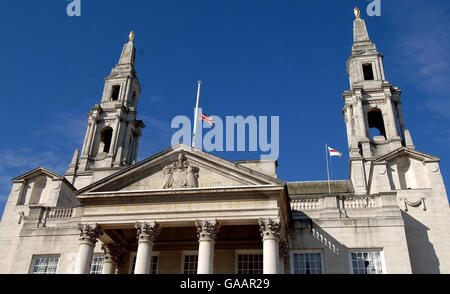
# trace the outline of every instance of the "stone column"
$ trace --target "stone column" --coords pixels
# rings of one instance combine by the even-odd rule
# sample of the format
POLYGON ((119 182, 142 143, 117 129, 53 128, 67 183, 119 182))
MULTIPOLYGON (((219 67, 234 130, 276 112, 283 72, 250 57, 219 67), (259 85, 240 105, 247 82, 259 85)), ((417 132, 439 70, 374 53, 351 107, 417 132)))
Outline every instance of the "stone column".
POLYGON ((387 129, 389 129, 390 137, 389 139, 396 138, 394 137, 399 137, 396 120, 394 113, 392 97, 392 95, 388 93, 385 93, 386 97, 387 109, 389 119, 389 123, 388 128, 386 128, 386 122, 385 124, 385 128, 387 129))
POLYGON ((150 269, 152 253, 154 242, 160 231, 160 226, 155 222, 144 222, 142 223, 136 223, 137 234, 138 242, 138 247, 136 259, 136 263, 134 273, 137 274, 150 274, 150 269))
POLYGON ((95 137, 97 130, 97 124, 98 126, 97 118, 98 117, 94 116, 93 121, 93 125, 91 131, 90 138, 88 142, 88 144, 87 155, 90 156, 92 155, 92 150, 93 146, 95 143, 95 137))
POLYGON ((127 252, 121 245, 113 243, 109 244, 103 244, 102 246, 104 262, 103 263, 103 267, 102 274, 115 274, 118 269, 119 269, 123 262, 127 252))
POLYGON ((135 164, 137 160, 139 148, 140 138, 141 138, 141 134, 139 134, 136 138, 136 143, 135 143, 136 145, 135 150, 133 154, 133 162, 131 163, 135 164))
POLYGON ((118 113, 114 115, 116 120, 115 125, 113 130, 112 139, 108 156, 110 156, 114 157, 114 154, 116 154, 115 150, 117 145, 117 139, 120 129, 119 130, 120 125, 121 115, 118 113))
POLYGON ((279 274, 279 249, 280 227, 280 221, 272 219, 264 219, 260 218, 258 223, 260 227, 261 235, 263 242, 263 274, 279 274))
POLYGON ((91 144, 92 139, 93 141, 93 133, 94 125, 96 124, 96 120, 94 118, 90 118, 92 119, 89 119, 89 124, 90 124, 89 128, 88 137, 86 143, 86 147, 83 154, 87 156, 91 155, 90 154, 91 144))
POLYGON ((81 154, 84 155, 88 153, 86 151, 87 147, 87 142, 89 138, 90 132, 92 125, 92 123, 89 119, 88 121, 88 125, 83 144, 83 148, 81 154))
POLYGON ((215 235, 218 224, 217 220, 196 220, 195 224, 197 228, 197 236, 199 240, 199 248, 198 261, 197 274, 213 274, 214 262, 214 248, 216 235, 215 235))
POLYGON ((79 246, 79 251, 78 253, 75 274, 89 274, 91 266, 93 255, 94 248, 98 238, 101 233, 96 225, 79 224, 80 233, 79 246))
POLYGON ((364 114, 362 99, 362 97, 355 101, 354 106, 356 109, 356 113, 358 117, 357 122, 359 137, 362 139, 368 139, 367 132, 366 118, 364 114))
POLYGON ((405 123, 402 111, 401 103, 399 100, 396 104, 397 114, 398 112, 398 117, 400 122, 401 132, 403 136, 403 140, 404 139, 405 123))
POLYGON ((352 106, 351 104, 347 104, 344 110, 346 126, 347 128, 348 144, 349 148, 354 147, 352 146, 353 128, 353 123, 352 110, 352 106))
POLYGON ((124 138, 124 149, 122 153, 125 158, 120 158, 121 161, 122 159, 122 163, 127 163, 125 162, 132 161, 128 159, 129 154, 130 138, 132 130, 133 124, 133 119, 131 115, 129 115, 127 119, 128 121, 127 127, 124 138))
POLYGON ((128 104, 128 98, 130 93, 129 94, 130 82, 131 80, 129 75, 127 78, 126 84, 125 91, 124 90, 122 96, 121 94, 120 100, 125 101, 127 102, 126 104, 128 104))

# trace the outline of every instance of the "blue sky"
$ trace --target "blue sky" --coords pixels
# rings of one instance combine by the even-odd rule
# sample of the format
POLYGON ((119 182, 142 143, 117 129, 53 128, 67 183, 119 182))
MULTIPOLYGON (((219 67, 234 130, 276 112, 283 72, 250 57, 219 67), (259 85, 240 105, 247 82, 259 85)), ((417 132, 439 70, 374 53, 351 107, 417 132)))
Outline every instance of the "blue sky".
MULTIPOLYGON (((280 151, 278 175, 281 180, 290 181, 326 180, 325 142, 344 153, 344 159, 333 158, 333 179, 348 179, 348 150, 345 124, 341 110, 343 106, 342 93, 349 88, 345 63, 351 52, 354 5, 360 7, 371 37, 385 57, 384 62, 387 80, 403 89, 403 112, 417 149, 442 158, 441 169, 446 183, 450 183, 450 5, 448 0, 382 1, 381 16, 368 17, 365 10, 370 1, 362 0, 331 1, 241 0, 142 1, 138 0, 118 1, 82 0, 81 17, 68 17, 66 13, 67 0, 9 1, 3 4, 0 13, 1 46, 0 93, 4 107, 0 120, 0 212, 11 190, 11 179, 40 165, 61 174, 65 172, 76 148, 81 149, 86 127, 87 113, 93 105, 100 102, 105 78, 117 62, 123 45, 127 41, 130 30, 136 31, 135 44, 137 48, 136 67, 143 91, 139 103, 138 115, 147 125, 142 137, 139 156, 141 160, 170 146, 170 139, 175 130, 170 128, 171 119, 178 115, 192 115, 195 102, 197 80, 203 80, 201 106, 206 113, 224 118, 228 115, 280 116, 280 151)), ((259 159, 259 152, 216 152, 215 154, 229 160, 259 159)))

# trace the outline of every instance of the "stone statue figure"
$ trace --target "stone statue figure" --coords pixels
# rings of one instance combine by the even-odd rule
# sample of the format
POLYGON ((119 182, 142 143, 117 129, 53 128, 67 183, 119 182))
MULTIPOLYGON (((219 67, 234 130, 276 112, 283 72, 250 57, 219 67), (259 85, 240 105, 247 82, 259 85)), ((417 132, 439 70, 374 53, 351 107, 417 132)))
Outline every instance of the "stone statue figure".
POLYGON ((172 171, 170 166, 166 166, 163 170, 163 182, 164 184, 163 189, 171 188, 173 180, 172 175, 172 171))
POLYGON ((198 188, 199 167, 191 164, 187 161, 184 153, 180 153, 176 162, 174 162, 166 166, 163 170, 163 189, 189 188, 198 188))
POLYGON ((191 165, 189 165, 187 169, 187 186, 190 188, 194 188, 198 187, 199 169, 199 167, 191 165))

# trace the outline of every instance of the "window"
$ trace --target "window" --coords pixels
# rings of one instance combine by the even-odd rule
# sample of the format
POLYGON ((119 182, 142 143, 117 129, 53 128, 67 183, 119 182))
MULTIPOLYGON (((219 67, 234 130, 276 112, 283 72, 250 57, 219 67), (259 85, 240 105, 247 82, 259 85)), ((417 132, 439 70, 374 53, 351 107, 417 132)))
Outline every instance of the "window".
POLYGON ((238 253, 237 256, 237 274, 263 274, 263 254, 261 253, 256 252, 252 253, 246 253, 242 252, 244 253, 238 253))
POLYGON ((372 68, 372 64, 364 64, 363 67, 364 80, 374 80, 373 70, 372 68))
POLYGON ((104 262, 103 256, 99 254, 100 255, 94 255, 92 261, 91 267, 90 274, 102 274, 103 268, 103 260, 104 262))
POLYGON ((183 255, 183 274, 197 274, 198 256, 198 254, 196 253, 186 253, 184 254, 183 255))
POLYGON ((30 274, 56 274, 57 269, 59 261, 59 256, 35 256, 33 259, 31 270, 30 274))
MULTIPOLYGON (((384 137, 386 140, 386 134, 385 129, 383 116, 381 110, 377 108, 373 108, 368 111, 368 121, 369 127, 371 130, 371 134, 374 130, 372 129, 376 129, 378 132, 377 136, 378 135, 384 137)), ((372 136, 373 140, 374 136, 372 136)))
MULTIPOLYGON (((103 144, 103 152, 107 153, 111 150, 110 149, 112 138, 113 129, 110 127, 105 127, 101 132, 101 134, 100 139, 103 144)), ((101 145, 100 143, 100 148, 102 145, 102 144, 101 145)))
MULTIPOLYGON (((154 255, 152 255, 150 269, 150 274, 157 274, 158 269, 158 265, 159 253, 154 253, 154 255)), ((136 253, 133 253, 131 257, 133 261, 131 266, 130 273, 130 274, 134 274, 134 271, 136 263, 136 253)))
POLYGON ((385 273, 383 263, 383 257, 381 251, 359 251, 351 253, 351 266, 353 274, 381 274, 385 273))
POLYGON ((111 100, 113 101, 117 101, 119 97, 120 89, 120 85, 115 85, 112 87, 112 91, 111 100))
POLYGON ((293 253, 292 256, 291 267, 292 273, 297 274, 323 274, 322 255, 320 252, 299 252, 297 253, 293 253))

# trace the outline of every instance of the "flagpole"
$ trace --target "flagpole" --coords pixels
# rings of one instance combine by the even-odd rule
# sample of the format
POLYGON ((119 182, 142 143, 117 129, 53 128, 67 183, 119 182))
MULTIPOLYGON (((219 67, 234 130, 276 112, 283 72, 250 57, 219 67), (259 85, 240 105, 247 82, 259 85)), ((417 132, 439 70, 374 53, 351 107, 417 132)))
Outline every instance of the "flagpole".
POLYGON ((325 144, 326 146, 325 145, 326 149, 326 158, 327 168, 328 184, 329 190, 329 194, 331 194, 330 178, 329 173, 328 157, 328 151, 329 153, 328 146, 329 145, 325 144))
POLYGON ((197 127, 198 113, 199 102, 200 94, 200 89, 202 82, 200 81, 198 81, 198 87, 197 98, 195 111, 194 124, 193 134, 192 143, 192 147, 195 148, 195 139, 197 127))
POLYGON ((330 177, 330 181, 332 180, 333 176, 333 169, 332 164, 333 158, 329 153, 329 165, 330 177))

